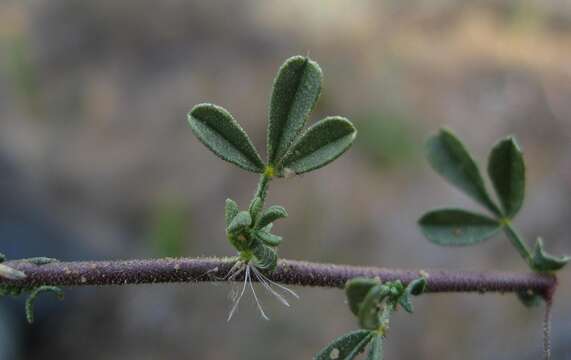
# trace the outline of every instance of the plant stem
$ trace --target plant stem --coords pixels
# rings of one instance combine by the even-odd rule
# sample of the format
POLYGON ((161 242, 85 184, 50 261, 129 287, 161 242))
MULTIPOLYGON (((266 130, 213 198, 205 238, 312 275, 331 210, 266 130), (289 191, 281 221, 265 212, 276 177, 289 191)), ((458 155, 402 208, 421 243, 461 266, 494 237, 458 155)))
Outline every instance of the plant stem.
POLYGON ((271 176, 270 176, 265 173, 263 173, 260 177, 257 188, 256 192, 252 201, 254 201, 256 197, 257 197, 261 198, 262 204, 264 203, 267 196, 268 189, 270 180, 271 180, 271 176))
MULTIPOLYGON (((39 266, 23 260, 10 261, 5 264, 26 274, 26 278, 21 280, 0 279, 0 285, 7 285, 30 288, 46 285, 57 286, 82 286, 119 285, 155 283, 201 282, 228 281, 224 278, 235 262, 237 258, 165 258, 161 259, 72 262, 55 262, 39 266)), ((343 288, 346 281, 355 277, 379 277, 386 281, 394 281, 399 280, 405 285, 421 276, 427 277, 427 292, 516 292, 529 291, 545 296, 553 293, 556 285, 556 278, 550 275, 533 273, 475 272, 437 270, 398 270, 382 268, 327 264, 288 260, 280 260, 275 271, 266 275, 270 280, 284 284, 306 286, 343 288)), ((238 276, 233 281, 243 281, 243 276, 238 276)))
POLYGON ((250 207, 251 209, 253 205, 257 198, 260 198, 261 202, 261 207, 263 208, 265 200, 267 196, 269 185, 269 183, 272 177, 273 176, 266 171, 260 176, 256 191, 250 203, 250 207))
POLYGON ((504 224, 504 230, 506 235, 520 254, 525 261, 531 266, 532 264, 532 258, 531 251, 524 241, 521 236, 511 224, 508 220, 504 224))
POLYGON ((544 360, 551 360, 551 319, 552 303, 552 299, 548 299, 545 305, 545 309, 543 325, 544 351, 544 360))

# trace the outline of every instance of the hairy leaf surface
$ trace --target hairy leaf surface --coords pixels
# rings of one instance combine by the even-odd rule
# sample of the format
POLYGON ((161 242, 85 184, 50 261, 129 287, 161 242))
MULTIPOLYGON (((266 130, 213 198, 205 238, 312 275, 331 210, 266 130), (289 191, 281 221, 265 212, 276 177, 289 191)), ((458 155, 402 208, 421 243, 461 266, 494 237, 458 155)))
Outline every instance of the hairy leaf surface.
POLYGON ((282 218, 287 218, 288 214, 285 208, 281 206, 277 205, 273 205, 263 211, 257 224, 256 225, 257 228, 263 228, 274 222, 276 220, 282 218))
POLYGON ((295 56, 286 61, 279 70, 273 86, 273 92, 271 97, 267 139, 268 161, 272 166, 278 163, 302 129, 319 96, 321 90, 322 72, 318 64, 305 57, 295 56))
POLYGON ((486 189, 480 173, 473 159, 466 149, 463 143, 451 132, 445 129, 441 129, 439 133, 431 137, 427 143, 427 159, 434 170, 452 184, 495 214, 500 216, 500 211, 491 199, 486 189))
POLYGON ((488 165, 488 173, 491 179, 503 209, 505 216, 509 218, 513 218, 521 208, 524 200, 525 190, 525 166, 522 151, 513 137, 509 137, 496 144, 490 154, 488 165))
POLYGON ((352 360, 363 351, 371 339, 372 335, 370 331, 366 330, 355 330, 336 339, 316 355, 315 360, 352 360))
POLYGON ((237 122, 233 118, 230 113, 221 107, 211 104, 199 104, 194 107, 188 115, 188 121, 193 132, 202 143, 218 156, 224 160, 228 161, 246 170, 257 173, 262 173, 264 169, 264 164, 255 148, 247 135, 237 122))
POLYGON ((453 246, 459 246, 472 245, 487 239, 494 235, 501 229, 501 225, 498 221, 483 215, 470 212, 460 209, 441 209, 427 213, 419 220, 419 224, 424 235, 432 242, 440 245, 453 246))
POLYGON ((323 167, 334 160, 345 152, 351 145, 356 137, 357 131, 350 121, 341 117, 328 117, 318 122, 312 126, 299 138, 294 143, 284 158, 282 164, 281 169, 288 169, 296 174, 300 174, 323 167))
POLYGON ((347 297, 349 306, 354 315, 358 315, 361 304, 366 296, 370 289, 377 285, 381 284, 381 281, 379 279, 375 279, 362 277, 357 277, 347 281, 345 287, 346 297, 347 297))

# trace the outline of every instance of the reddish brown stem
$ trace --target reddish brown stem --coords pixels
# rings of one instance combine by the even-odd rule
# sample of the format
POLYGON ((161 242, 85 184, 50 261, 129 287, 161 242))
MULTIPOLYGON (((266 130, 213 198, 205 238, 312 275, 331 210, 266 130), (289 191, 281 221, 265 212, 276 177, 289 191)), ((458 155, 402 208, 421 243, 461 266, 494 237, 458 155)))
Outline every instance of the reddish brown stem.
MULTIPOLYGON (((222 281, 236 260, 232 258, 166 258, 162 259, 103 261, 69 262, 55 262, 43 265, 36 265, 24 260, 3 263, 27 274, 26 279, 15 281, 0 279, 0 284, 6 284, 29 288, 44 285, 62 286, 127 285, 132 284, 222 281)), ((423 275, 427 277, 427 292, 532 292, 550 298, 556 286, 556 277, 533 273, 487 272, 476 272, 441 270, 400 270, 372 267, 327 264, 288 260, 280 260, 277 269, 268 276, 271 280, 291 285, 342 288, 347 280, 358 276, 379 277, 384 281, 400 280, 405 284, 423 275)), ((236 281, 243 280, 237 276, 236 281)))

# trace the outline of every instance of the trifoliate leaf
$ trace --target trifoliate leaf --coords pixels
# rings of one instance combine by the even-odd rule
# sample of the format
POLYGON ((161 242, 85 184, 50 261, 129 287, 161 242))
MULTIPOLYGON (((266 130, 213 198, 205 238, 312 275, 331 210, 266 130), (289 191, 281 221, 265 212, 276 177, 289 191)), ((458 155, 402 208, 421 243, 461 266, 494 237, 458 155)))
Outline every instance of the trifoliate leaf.
POLYGON ((500 216, 500 211, 491 199, 485 188, 483 180, 474 160, 465 148, 464 144, 451 132, 445 129, 441 129, 439 133, 431 137, 427 143, 427 158, 433 169, 452 184, 495 214, 500 216))
POLYGON ((549 254, 545 252, 544 247, 543 240, 539 237, 534 248, 533 253, 531 260, 533 269, 538 272, 550 272, 559 270, 565 266, 571 259, 571 257, 567 256, 556 256, 549 254))
POLYGON ((314 360, 352 360, 364 350, 373 335, 371 331, 365 330, 356 330, 340 337, 334 340, 328 346, 324 348, 315 356, 314 360))
POLYGON ((211 104, 199 104, 194 107, 188 115, 188 120, 192 130, 199 140, 218 156, 223 159, 232 163, 246 170, 257 173, 262 173, 264 169, 264 164, 255 148, 247 135, 237 122, 233 118, 230 113, 221 107, 211 104))
POLYGON ((427 213, 419 220, 419 224, 424 235, 432 242, 440 245, 451 246, 459 246, 472 245, 487 239, 496 234, 501 228, 501 224, 495 220, 480 214, 473 213, 459 209, 442 209, 433 211, 427 213))
POLYGON ((0 277, 10 280, 21 280, 26 278, 26 276, 23 272, 10 267, 3 264, 0 264, 0 277))
POLYGON ((328 117, 318 122, 312 126, 301 136, 294 142, 283 159, 279 169, 287 169, 297 174, 303 173, 323 167, 334 160, 345 152, 351 145, 356 137, 357 131, 350 121, 341 117, 328 117))
POLYGON ((287 211, 282 206, 274 205, 263 211, 257 224, 256 223, 256 228, 263 228, 272 223, 276 220, 282 218, 286 218, 288 215, 287 211))
POLYGON ((503 209, 504 215, 509 218, 513 218, 518 212, 523 204, 525 192, 525 166, 522 152, 516 141, 513 137, 508 137, 495 145, 491 152, 488 163, 488 173, 491 179, 503 209))
POLYGON ((319 65, 306 57, 295 56, 286 60, 279 70, 273 85, 273 91, 270 104, 267 144, 269 164, 274 165, 283 157, 292 143, 297 137, 301 131, 320 94, 321 88, 322 73, 319 65))
POLYGON ((236 202, 231 199, 227 199, 226 198, 224 214, 225 212, 225 221, 226 227, 228 227, 232 221, 239 212, 239 208, 236 202))
POLYGON ((250 226, 252 221, 250 213, 246 211, 240 211, 234 218, 231 222, 229 226, 227 228, 227 232, 231 234, 235 234, 240 232, 250 226))
POLYGON ((256 238, 263 242, 267 245, 274 247, 279 246, 282 240, 282 237, 277 235, 272 234, 268 232, 262 230, 258 230, 254 233, 256 237, 256 238))
POLYGON ((276 268, 277 264, 277 254, 275 250, 271 247, 263 244, 259 242, 255 242, 252 248, 252 252, 254 256, 254 265, 261 270, 272 271, 276 268))
POLYGON ((349 306, 354 315, 358 315, 361 304, 367 294, 371 288, 382 283, 379 279, 375 279, 362 277, 357 277, 347 281, 345 287, 346 296, 348 301, 349 306))
POLYGON ((379 313, 379 305, 390 293, 390 288, 384 285, 376 285, 370 289, 360 305, 358 316, 361 329, 377 330, 380 324, 379 313))
POLYGON ((382 347, 383 343, 383 339, 381 335, 376 335, 370 342, 370 346, 366 360, 383 360, 383 351, 382 347))

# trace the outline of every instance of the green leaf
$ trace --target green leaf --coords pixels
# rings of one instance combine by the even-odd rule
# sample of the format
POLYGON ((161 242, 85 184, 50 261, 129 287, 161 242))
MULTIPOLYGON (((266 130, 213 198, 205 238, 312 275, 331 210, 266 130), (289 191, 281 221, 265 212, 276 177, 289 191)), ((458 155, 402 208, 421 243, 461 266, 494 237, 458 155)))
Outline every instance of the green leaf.
POLYGON ((258 230, 254 233, 256 237, 267 245, 274 247, 279 246, 279 245, 282 241, 282 237, 277 235, 272 234, 268 232, 262 230, 258 230))
POLYGON ((286 60, 279 70, 273 85, 273 91, 270 104, 267 145, 268 151, 268 160, 271 165, 277 164, 297 137, 303 128, 310 113, 313 109, 321 91, 322 72, 318 64, 303 56, 295 56, 286 60))
POLYGON ((525 190, 525 166, 522 152, 514 137, 509 137, 496 144, 491 152, 488 163, 488 173, 491 179, 503 209, 505 217, 513 218, 521 208, 524 200, 525 190))
POLYGON ((527 307, 536 307, 542 304, 544 298, 540 295, 536 294, 531 291, 519 291, 521 292, 517 292, 517 296, 520 301, 521 302, 527 307))
POLYGON ((263 244, 257 241, 252 248, 252 252, 254 256, 254 265, 258 268, 262 270, 268 271, 272 271, 276 268, 277 264, 277 254, 275 250, 271 247, 263 244))
POLYGON ((495 220, 480 214, 473 213, 459 209, 442 209, 432 211, 427 213, 419 220, 419 224, 423 233, 430 241, 439 245, 452 246, 459 246, 472 245, 487 239, 496 234, 501 228, 501 224, 495 220))
POLYGON ((249 211, 251 215, 252 219, 252 222, 254 223, 256 222, 261 211, 263 206, 263 202, 261 198, 259 197, 255 197, 251 203, 249 207, 249 211))
POLYGON ((405 290, 408 293, 414 296, 417 296, 421 294, 426 290, 427 284, 427 279, 424 277, 420 277, 410 282, 407 286, 405 290))
POLYGON ((427 158, 430 164, 435 171, 455 186, 496 215, 501 215, 498 208, 491 199, 485 188, 483 180, 474 160, 465 148, 463 144, 453 133, 446 129, 441 129, 439 133, 431 137, 427 143, 427 158))
POLYGON ((365 329, 373 330, 377 330, 380 324, 379 313, 379 305, 390 293, 390 288, 384 285, 377 285, 371 288, 363 300, 359 309, 359 314, 358 314, 360 326, 365 329))
POLYGON ((315 356, 314 360, 352 360, 364 350, 373 335, 369 330, 355 330, 336 339, 323 349, 315 356))
POLYGON ((235 234, 240 232, 249 227, 250 226, 252 221, 250 213, 246 211, 240 211, 234 218, 231 222, 229 226, 227 228, 227 232, 231 234, 235 234))
POLYGON ((287 218, 288 214, 285 208, 277 205, 273 205, 266 209, 262 214, 256 225, 257 229, 263 228, 272 223, 276 220, 282 218, 287 218))
POLYGON ((230 113, 221 107, 211 104, 199 104, 194 107, 188 115, 188 121, 194 134, 197 136, 200 141, 219 157, 251 172, 260 173, 264 172, 264 164, 259 155, 245 132, 233 118, 230 113))
POLYGON ((555 256, 548 253, 544 251, 544 246, 542 238, 538 238, 536 244, 534 248, 533 253, 531 260, 533 269, 538 272, 550 272, 559 270, 565 266, 571 259, 571 257, 567 256, 555 256))
POLYGON ((426 287, 427 283, 426 278, 422 277, 410 282, 404 290, 403 294, 399 297, 399 303, 407 312, 412 313, 414 309, 411 300, 411 296, 417 296, 423 293, 426 287))
POLYGON ((399 299, 399 303, 403 309, 409 313, 413 313, 414 309, 414 308, 411 301, 410 295, 405 293, 399 299))
POLYGON ((227 228, 236 216, 239 212, 239 208, 236 202, 231 199, 227 199, 226 198, 224 214, 225 212, 225 222, 227 228))
POLYGON ((356 137, 357 131, 350 121, 341 117, 328 117, 316 123, 312 126, 300 137, 295 141, 281 163, 280 172, 284 169, 299 174, 314 170, 324 166, 331 162, 344 153, 351 145, 356 137))
POLYGON ((354 315, 358 315, 361 304, 364 299, 371 288, 377 285, 381 284, 381 280, 377 279, 361 277, 357 277, 347 281, 345 287, 346 296, 348 301, 349 306, 354 315))
POLYGON ((373 338, 374 339, 370 342, 371 344, 367 357, 367 360, 382 360, 383 358, 383 350, 382 348, 383 344, 383 340, 382 336, 378 335, 373 338))

